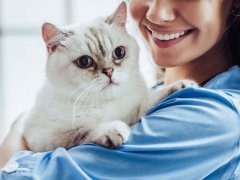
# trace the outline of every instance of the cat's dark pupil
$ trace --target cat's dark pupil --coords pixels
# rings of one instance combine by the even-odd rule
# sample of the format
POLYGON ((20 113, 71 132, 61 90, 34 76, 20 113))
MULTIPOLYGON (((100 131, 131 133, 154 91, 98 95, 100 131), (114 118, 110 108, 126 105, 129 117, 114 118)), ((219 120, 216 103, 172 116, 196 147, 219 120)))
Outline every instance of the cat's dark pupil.
POLYGON ((87 68, 92 66, 93 64, 93 59, 89 56, 85 55, 85 56, 80 57, 77 61, 78 66, 81 68, 87 68))
POLYGON ((121 46, 117 47, 114 51, 114 58, 119 59, 120 59, 124 58, 125 54, 125 50, 123 46, 121 46))

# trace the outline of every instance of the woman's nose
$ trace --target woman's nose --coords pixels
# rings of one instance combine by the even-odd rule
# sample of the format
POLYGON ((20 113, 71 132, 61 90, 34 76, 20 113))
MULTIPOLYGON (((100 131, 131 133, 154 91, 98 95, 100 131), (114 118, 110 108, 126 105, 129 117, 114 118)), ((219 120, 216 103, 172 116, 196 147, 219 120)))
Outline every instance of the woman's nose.
POLYGON ((165 22, 170 22, 175 20, 176 18, 176 13, 174 8, 169 0, 151 0, 153 1, 149 1, 149 8, 147 12, 146 17, 149 21, 155 24, 159 24, 165 22))

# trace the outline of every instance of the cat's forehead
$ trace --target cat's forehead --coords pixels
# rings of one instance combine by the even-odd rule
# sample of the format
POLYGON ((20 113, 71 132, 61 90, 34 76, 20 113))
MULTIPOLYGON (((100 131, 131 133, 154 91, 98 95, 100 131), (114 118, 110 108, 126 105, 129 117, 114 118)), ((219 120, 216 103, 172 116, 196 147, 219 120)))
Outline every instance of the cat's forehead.
POLYGON ((92 26, 93 27, 89 27, 87 31, 85 31, 84 36, 86 45, 90 53, 103 58, 108 56, 109 52, 113 49, 114 44, 114 40, 109 34, 107 31, 101 28, 92 26))
POLYGON ((119 42, 118 39, 122 39, 118 33, 116 29, 115 31, 113 28, 103 21, 93 21, 96 23, 90 23, 86 25, 81 25, 74 28, 73 30, 76 42, 82 50, 83 50, 88 53, 96 56, 102 59, 108 56, 116 47, 115 47, 118 43, 116 42, 119 42))

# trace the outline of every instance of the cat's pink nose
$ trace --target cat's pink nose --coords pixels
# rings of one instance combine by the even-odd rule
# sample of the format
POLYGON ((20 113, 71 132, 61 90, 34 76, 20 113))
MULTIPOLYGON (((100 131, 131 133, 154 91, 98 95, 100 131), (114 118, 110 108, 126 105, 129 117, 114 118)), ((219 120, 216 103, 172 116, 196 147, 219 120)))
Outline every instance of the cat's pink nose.
POLYGON ((112 76, 112 74, 114 70, 113 68, 103 68, 102 70, 102 74, 103 73, 109 77, 110 79, 112 76))

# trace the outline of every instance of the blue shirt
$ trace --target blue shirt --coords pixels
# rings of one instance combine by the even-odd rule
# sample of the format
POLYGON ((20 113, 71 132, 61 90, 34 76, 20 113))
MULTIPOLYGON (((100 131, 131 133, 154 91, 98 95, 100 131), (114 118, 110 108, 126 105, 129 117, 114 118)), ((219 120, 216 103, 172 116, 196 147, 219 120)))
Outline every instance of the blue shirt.
POLYGON ((55 180, 104 179, 134 179, 138 180, 145 179, 161 179, 165 180, 172 179, 184 179, 188 180, 209 179, 217 180, 240 179, 240 151, 239 147, 240 131, 240 67, 233 65, 229 70, 218 75, 212 79, 202 88, 189 88, 181 90, 171 95, 160 102, 149 111, 147 115, 141 118, 141 122, 132 127, 129 140, 118 149, 114 150, 107 149, 90 143, 77 146, 69 150, 63 148, 59 148, 52 152, 39 153, 35 154, 31 152, 27 151, 20 152, 10 159, 0 173, 0 179, 15 180, 28 179, 55 180))

